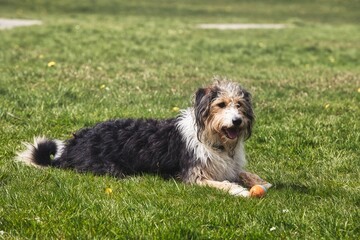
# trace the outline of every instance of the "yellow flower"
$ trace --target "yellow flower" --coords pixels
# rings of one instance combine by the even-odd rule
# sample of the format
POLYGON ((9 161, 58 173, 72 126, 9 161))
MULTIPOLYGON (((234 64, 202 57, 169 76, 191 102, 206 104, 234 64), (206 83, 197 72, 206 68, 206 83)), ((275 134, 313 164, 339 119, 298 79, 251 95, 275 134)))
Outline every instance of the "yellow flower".
POLYGON ((109 91, 111 89, 108 87, 104 84, 103 83, 100 87, 101 90, 104 90, 109 91))
POLYGON ((105 189, 105 193, 109 195, 112 194, 112 189, 108 187, 106 188, 105 189))
POLYGON ((174 112, 179 112, 180 108, 178 107, 173 107, 172 110, 174 112))
POLYGON ((358 91, 359 94, 360 92, 360 88, 359 87, 357 91, 358 91))
POLYGON ((330 106, 330 104, 327 104, 323 107, 326 109, 328 109, 330 106))
POLYGON ((53 67, 57 64, 56 63, 55 61, 51 61, 49 62, 48 63, 48 67, 53 67))

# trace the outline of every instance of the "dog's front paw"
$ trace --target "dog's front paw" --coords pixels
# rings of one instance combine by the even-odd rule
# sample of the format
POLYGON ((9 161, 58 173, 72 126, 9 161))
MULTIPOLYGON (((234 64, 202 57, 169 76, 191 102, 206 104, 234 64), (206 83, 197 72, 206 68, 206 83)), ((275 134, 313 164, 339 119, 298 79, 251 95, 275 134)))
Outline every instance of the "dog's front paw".
POLYGON ((269 183, 261 178, 257 175, 253 173, 247 172, 244 171, 239 174, 239 183, 244 186, 250 188, 254 186, 255 185, 260 185, 265 186, 268 190, 273 185, 269 183))
POLYGON ((250 193, 247 189, 240 186, 235 186, 237 187, 232 187, 229 191, 230 194, 234 196, 243 197, 250 197, 250 193))

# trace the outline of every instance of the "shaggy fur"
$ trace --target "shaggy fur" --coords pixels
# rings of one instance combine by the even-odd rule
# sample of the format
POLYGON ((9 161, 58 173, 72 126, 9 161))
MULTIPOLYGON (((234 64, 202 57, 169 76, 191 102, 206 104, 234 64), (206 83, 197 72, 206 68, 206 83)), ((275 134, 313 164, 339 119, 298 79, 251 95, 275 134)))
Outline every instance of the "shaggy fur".
POLYGON ((167 177, 177 178, 186 183, 210 186, 227 191, 232 195, 248 197, 250 192, 244 187, 251 187, 256 184, 265 184, 270 185, 256 175, 243 171, 246 163, 244 143, 251 135, 254 118, 250 93, 236 83, 224 81, 216 81, 212 86, 198 89, 195 94, 193 106, 181 112, 178 117, 164 120, 145 119, 122 119, 106 121, 98 124, 93 127, 81 129, 65 142, 43 138, 36 138, 33 145, 26 143, 27 150, 18 154, 17 159, 28 164, 39 166, 49 166, 58 168, 73 169, 79 172, 90 172, 101 175, 106 174, 121 178, 125 176, 141 173, 152 173, 167 177))

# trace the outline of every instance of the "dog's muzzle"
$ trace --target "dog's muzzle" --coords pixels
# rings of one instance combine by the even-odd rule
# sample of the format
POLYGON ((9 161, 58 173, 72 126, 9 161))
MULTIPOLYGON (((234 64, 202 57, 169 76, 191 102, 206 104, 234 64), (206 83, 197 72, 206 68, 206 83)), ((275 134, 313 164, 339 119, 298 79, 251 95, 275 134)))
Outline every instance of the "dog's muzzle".
POLYGON ((233 126, 229 127, 223 127, 222 130, 225 136, 230 139, 232 140, 238 138, 240 134, 240 126, 242 122, 242 118, 235 118, 232 120, 233 126))
POLYGON ((229 128, 226 127, 222 128, 222 130, 225 136, 230 139, 232 140, 237 138, 238 137, 240 132, 240 128, 238 126, 234 126, 229 128))

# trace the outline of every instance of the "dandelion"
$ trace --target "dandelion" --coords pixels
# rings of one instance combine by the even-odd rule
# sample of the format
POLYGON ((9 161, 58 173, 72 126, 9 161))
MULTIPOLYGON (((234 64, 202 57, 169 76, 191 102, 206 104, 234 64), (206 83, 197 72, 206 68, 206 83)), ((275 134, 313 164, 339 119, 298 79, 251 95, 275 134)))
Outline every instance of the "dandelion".
POLYGON ((53 67, 57 64, 56 63, 55 61, 52 61, 48 62, 47 66, 48 64, 48 67, 53 67))
POLYGON ((172 108, 172 111, 175 112, 179 112, 180 108, 175 106, 175 107, 172 108))
POLYGON ((103 83, 100 87, 101 90, 104 90, 109 91, 111 89, 108 87, 104 84, 103 83))
POLYGON ((276 227, 272 227, 271 226, 270 231, 275 231, 276 229, 276 227))
POLYGON ((109 91, 111 89, 108 87, 104 84, 103 83, 100 87, 101 90, 104 90, 109 91))
POLYGON ((326 109, 328 109, 330 106, 330 104, 327 104, 323 107, 326 109))
POLYGON ((113 193, 111 192, 113 192, 111 188, 107 187, 106 189, 105 187, 105 194, 109 195, 113 193))
POLYGON ((360 88, 357 89, 358 93, 360 93, 360 88))

